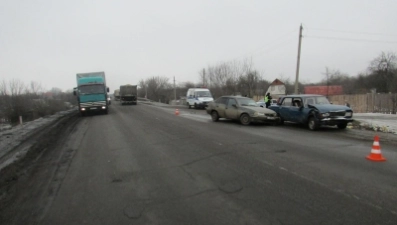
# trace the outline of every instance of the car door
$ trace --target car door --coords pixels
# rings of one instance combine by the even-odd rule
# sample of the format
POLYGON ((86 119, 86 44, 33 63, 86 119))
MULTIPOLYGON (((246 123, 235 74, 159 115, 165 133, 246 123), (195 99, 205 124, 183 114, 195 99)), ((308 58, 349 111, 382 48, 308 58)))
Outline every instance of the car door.
POLYGON ((290 121, 300 123, 304 122, 303 121, 304 116, 303 107, 303 102, 302 98, 298 97, 300 98, 292 98, 292 105, 289 109, 289 115, 290 121))
POLYGON ((225 110, 227 102, 229 98, 227 97, 222 97, 218 99, 214 102, 215 104, 215 109, 217 112, 219 116, 219 117, 226 118, 225 115, 225 110))
POLYGON ((237 101, 233 98, 229 98, 226 105, 225 112, 225 118, 232 119, 238 119, 238 110, 237 101))
POLYGON ((286 121, 290 121, 290 109, 292 106, 292 98, 290 97, 285 97, 281 103, 280 107, 279 108, 279 113, 282 118, 286 121))

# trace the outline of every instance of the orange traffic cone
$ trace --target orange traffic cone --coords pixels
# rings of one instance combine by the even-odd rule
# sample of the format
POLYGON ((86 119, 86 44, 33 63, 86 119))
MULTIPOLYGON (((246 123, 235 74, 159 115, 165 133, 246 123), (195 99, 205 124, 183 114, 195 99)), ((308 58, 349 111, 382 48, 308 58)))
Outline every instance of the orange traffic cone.
POLYGON ((175 115, 179 115, 179 110, 177 108, 175 111, 175 115))
POLYGON ((366 158, 369 160, 374 161, 380 162, 382 161, 386 161, 385 157, 384 159, 381 153, 381 150, 379 142, 379 136, 376 135, 374 138, 374 140, 371 152, 366 158))

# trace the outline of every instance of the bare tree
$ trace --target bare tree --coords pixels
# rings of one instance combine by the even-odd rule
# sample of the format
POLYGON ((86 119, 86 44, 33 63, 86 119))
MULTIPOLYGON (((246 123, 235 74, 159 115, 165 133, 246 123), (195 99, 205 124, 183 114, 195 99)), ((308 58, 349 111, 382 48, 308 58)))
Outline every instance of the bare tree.
POLYGON ((258 85, 260 80, 262 80, 262 78, 260 74, 256 71, 252 71, 247 74, 243 76, 240 77, 240 85, 242 90, 242 94, 245 95, 247 95, 249 97, 253 97, 254 95, 258 95, 257 90, 258 85))
POLYGON ((33 94, 37 95, 41 92, 43 92, 43 90, 42 86, 39 82, 33 81, 31 81, 30 84, 30 89, 26 90, 29 92, 33 94))
POLYGON ((240 78, 246 75, 252 71, 252 59, 247 59, 243 61, 237 61, 237 60, 226 62, 222 62, 215 66, 209 66, 207 70, 210 78, 211 87, 216 90, 217 94, 223 95, 226 94, 235 94, 240 91, 240 85, 239 87, 240 78))
POLYGON ((397 66, 397 57, 395 53, 387 52, 389 53, 382 52, 379 56, 372 61, 368 69, 371 73, 372 75, 376 75, 378 80, 377 81, 378 85, 377 90, 380 92, 391 92, 395 85, 395 84, 391 82, 393 81, 396 75, 394 72, 396 70, 397 66))
POLYGON ((0 83, 0 95, 3 96, 8 95, 8 91, 7 84, 6 80, 2 80, 0 83))
POLYGON ((148 98, 156 100, 165 101, 169 100, 167 96, 170 94, 165 90, 169 89, 172 89, 172 85, 168 82, 170 78, 157 76, 158 77, 153 77, 146 80, 145 83, 147 84, 147 88, 148 98))
POLYGON ((9 81, 9 86, 11 95, 14 96, 22 95, 26 90, 26 86, 25 85, 21 80, 17 79, 11 79, 13 80, 9 81))

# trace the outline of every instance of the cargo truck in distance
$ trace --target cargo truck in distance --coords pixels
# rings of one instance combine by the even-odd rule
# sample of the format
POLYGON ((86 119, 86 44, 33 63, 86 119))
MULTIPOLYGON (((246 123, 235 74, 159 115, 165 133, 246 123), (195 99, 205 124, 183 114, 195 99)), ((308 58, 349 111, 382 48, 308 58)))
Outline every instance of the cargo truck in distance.
POLYGON ((108 114, 108 95, 109 89, 106 85, 105 72, 91 72, 89 73, 80 73, 76 74, 76 78, 77 86, 74 90, 74 93, 77 97, 79 110, 82 116, 84 116, 88 113, 93 112, 103 112, 104 114, 108 114))
POLYGON ((118 89, 114 90, 114 95, 115 101, 119 101, 120 99, 120 91, 121 90, 118 89))
POLYGON ((136 105, 137 103, 137 85, 132 85, 128 84, 126 85, 121 85, 120 88, 120 100, 122 105, 127 104, 131 104, 136 105))

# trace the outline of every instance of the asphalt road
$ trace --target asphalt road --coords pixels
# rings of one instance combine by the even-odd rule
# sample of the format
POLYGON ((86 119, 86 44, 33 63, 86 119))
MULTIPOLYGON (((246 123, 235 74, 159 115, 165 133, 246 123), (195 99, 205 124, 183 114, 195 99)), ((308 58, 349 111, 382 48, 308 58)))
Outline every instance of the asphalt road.
POLYGON ((372 142, 355 137, 361 135, 349 130, 343 131, 333 128, 324 128, 314 132, 297 125, 274 126, 257 124, 249 126, 242 126, 236 122, 222 120, 214 124, 204 110, 179 108, 180 114, 174 115, 175 108, 141 104, 122 106, 113 101, 108 115, 100 115, 78 118, 70 130, 55 143, 53 151, 48 151, 42 158, 47 160, 39 162, 23 186, 22 179, 15 202, 6 213, 7 224, 207 224, 395 224, 397 220, 397 152, 394 143, 381 143, 381 151, 387 161, 382 163, 371 162, 365 159, 372 147, 372 142))

